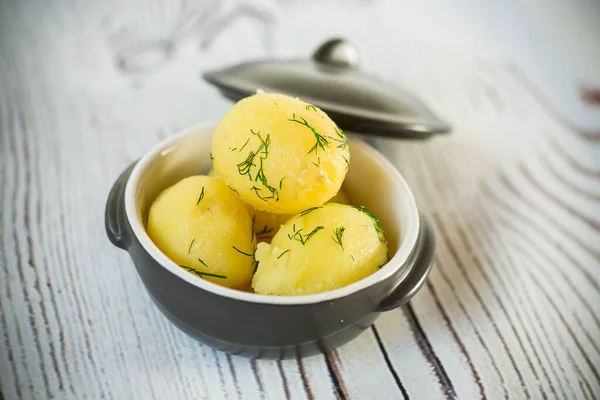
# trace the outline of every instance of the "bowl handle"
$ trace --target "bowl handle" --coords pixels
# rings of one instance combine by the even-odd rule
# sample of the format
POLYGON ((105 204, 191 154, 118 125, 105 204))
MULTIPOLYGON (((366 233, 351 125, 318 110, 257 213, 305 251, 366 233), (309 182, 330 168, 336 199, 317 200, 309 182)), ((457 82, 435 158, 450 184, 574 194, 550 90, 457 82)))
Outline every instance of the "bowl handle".
POLYGON ((127 222, 124 199, 126 185, 133 169, 136 163, 132 163, 125 171, 123 171, 114 184, 108 196, 105 211, 105 225, 106 233, 109 239, 115 246, 125 250, 128 248, 130 241, 127 234, 127 222))
POLYGON ((425 282, 435 258, 435 238, 434 231, 430 222, 425 216, 420 215, 420 229, 419 234, 414 251, 409 258, 407 265, 409 272, 378 306, 377 311, 388 311, 399 307, 405 304, 415 295, 425 282))

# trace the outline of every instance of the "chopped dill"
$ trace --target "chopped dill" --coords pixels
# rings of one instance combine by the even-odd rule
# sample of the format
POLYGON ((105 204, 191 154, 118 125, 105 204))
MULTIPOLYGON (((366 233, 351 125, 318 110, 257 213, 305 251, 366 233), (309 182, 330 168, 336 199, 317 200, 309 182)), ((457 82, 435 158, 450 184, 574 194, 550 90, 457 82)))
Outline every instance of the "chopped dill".
POLYGON ((300 217, 304 216, 317 209, 322 208, 322 206, 315 206, 317 207, 312 207, 307 209, 303 211, 299 214, 300 217))
POLYGON ((251 234, 252 232, 251 243, 254 240, 255 236, 255 229, 256 215, 255 213, 252 217, 251 222, 251 234))
POLYGON ((204 261, 202 259, 198 258, 198 261, 203 265, 208 268, 208 267, 204 261))
POLYGON ((291 251, 291 249, 288 249, 284 251, 276 258, 279 259, 285 254, 291 251))
POLYGON ((352 260, 355 261, 355 257, 354 259, 353 255, 351 255, 352 260))
POLYGON ((258 197, 262 200, 266 202, 268 202, 268 200, 260 195, 258 192, 262 189, 256 186, 253 186, 250 190, 255 192, 257 196, 258 197))
POLYGON ((254 190, 257 196, 261 199, 266 202, 270 199, 274 199, 275 201, 279 201, 279 195, 277 189, 269 184, 263 168, 263 162, 268 156, 268 151, 270 143, 270 134, 268 134, 264 140, 259 131, 256 132, 251 129, 251 133, 256 136, 257 136, 261 143, 256 151, 250 151, 246 159, 237 165, 239 175, 247 175, 250 181, 260 182, 269 193, 269 195, 262 195, 258 192, 262 189, 254 185, 250 190, 254 190), (252 175, 252 168, 257 166, 255 160, 257 156, 259 156, 258 169, 253 179, 252 175))
POLYGON ((345 155, 344 154, 343 158, 345 162, 347 167, 349 166, 349 161, 345 155))
POLYGON ((233 152, 237 150, 237 147, 233 147, 235 148, 231 148, 229 149, 233 152))
POLYGON ((341 227, 335 229, 334 233, 335 235, 335 237, 332 236, 333 241, 339 245, 340 245, 341 248, 343 252, 344 251, 343 240, 343 236, 345 232, 345 227, 341 226, 341 227))
POLYGON ((263 238, 269 235, 275 229, 269 227, 268 225, 265 225, 262 231, 256 233, 257 238, 263 238))
POLYGON ((196 205, 198 205, 202 199, 203 199, 205 195, 204 191, 204 187, 203 185, 202 190, 197 201, 196 205))
POLYGON ((190 254, 192 247, 195 241, 195 239, 193 239, 190 244, 188 250, 188 255, 190 254))
POLYGON ((268 157, 268 148, 270 144, 270 134, 267 134, 266 138, 264 140, 260 135, 260 131, 255 132, 251 129, 250 128, 251 133, 256 136, 258 137, 261 142, 261 145, 257 151, 258 154, 262 149, 264 152, 265 158, 268 157))
POLYGON ((256 153, 252 151, 251 150, 247 157, 244 161, 238 164, 237 163, 238 173, 241 175, 247 175, 250 181, 251 180, 252 180, 250 173, 251 167, 256 165, 254 163, 254 158, 256 157, 256 153))
POLYGON ((354 208, 364 213, 368 216, 370 217, 373 222, 374 229, 375 229, 378 235, 378 238, 381 242, 386 243, 386 241, 384 235, 383 236, 384 230, 379 226, 379 221, 373 214, 366 210, 364 206, 351 206, 354 208))
POLYGON ((249 253, 244 252, 240 250, 234 246, 232 246, 234 250, 235 250, 240 253, 247 256, 254 257, 254 253, 251 254, 249 253))
POLYGON ((295 223, 293 226, 293 234, 288 234, 288 238, 291 240, 295 240, 299 241, 302 245, 305 245, 310 239, 313 235, 325 228, 322 226, 318 226, 315 228, 309 233, 305 235, 301 234, 304 229, 296 230, 296 229, 295 223))
POLYGON ((284 178, 285 180, 285 175, 284 177, 282 177, 279 183, 279 187, 280 191, 282 189, 282 185, 284 178))
POLYGON ((336 126, 335 130, 336 134, 337 137, 334 137, 328 136, 328 138, 338 143, 337 148, 346 149, 348 146, 348 139, 346 135, 336 126))
POLYGON ((240 149, 239 152, 240 152, 245 148, 248 143, 250 139, 249 137, 246 142, 244 144, 240 149))
POLYGON ((319 110, 313 105, 308 105, 304 108, 306 108, 306 110, 311 110, 315 112, 316 112, 319 110))
POLYGON ((317 163, 313 162, 311 163, 314 165, 318 167, 320 167, 321 159, 319 156, 318 159, 317 163))
POLYGON ((239 193, 236 189, 231 186, 227 185, 229 189, 239 195, 239 193))
POLYGON ((306 127, 310 129, 315 136, 316 142, 314 146, 309 150, 307 154, 309 154, 314 151, 317 156, 318 154, 318 149, 324 149, 325 147, 329 147, 329 141, 323 136, 315 130, 315 128, 310 125, 306 120, 306 119, 300 116, 298 120, 294 112, 291 119, 288 119, 288 121, 297 123, 306 127))
POLYGON ((209 153, 211 161, 215 162, 214 161, 214 158, 212 152, 210 152, 210 155, 209 153))
POLYGON ((188 271, 193 273, 196 275, 201 277, 206 276, 224 279, 227 279, 227 277, 223 275, 214 274, 205 272, 202 272, 190 267, 184 265, 180 265, 180 266, 188 271))

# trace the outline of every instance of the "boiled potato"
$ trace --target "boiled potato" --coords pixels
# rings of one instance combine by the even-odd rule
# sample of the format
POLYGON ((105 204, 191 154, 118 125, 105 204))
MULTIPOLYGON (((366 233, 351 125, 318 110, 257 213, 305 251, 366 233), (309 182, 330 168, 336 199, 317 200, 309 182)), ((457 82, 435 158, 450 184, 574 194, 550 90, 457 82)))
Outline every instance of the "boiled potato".
POLYGON ((270 244, 260 242, 255 255, 259 265, 251 284, 256 293, 272 295, 300 295, 323 292, 342 287, 362 279, 375 272, 388 261, 387 244, 376 218, 363 209, 341 204, 330 203, 323 206, 309 209, 293 217, 284 224, 273 238, 270 244))
POLYGON ((244 203, 225 185, 217 179, 206 176, 193 176, 184 179, 162 192, 152 205, 147 216, 147 231, 154 244, 172 260, 186 270, 216 284, 237 289, 244 289, 249 287, 255 267, 254 256, 256 240, 251 228, 252 224, 251 217, 244 203))
POLYGON ((350 157, 346 136, 326 114, 316 107, 297 99, 279 94, 259 93, 239 101, 222 119, 215 130, 212 148, 213 164, 218 176, 247 203, 259 210, 279 214, 294 214, 311 207, 323 205, 339 191, 346 174, 350 157))
MULTIPOLYGON (((273 237, 277 232, 282 224, 283 224, 294 214, 276 214, 256 209, 250 205, 246 204, 254 223, 254 231, 258 242, 270 242, 273 237)), ((342 187, 339 191, 330 201, 331 202, 346 204, 351 204, 350 199, 342 187)), ((219 178, 213 167, 208 173, 208 176, 219 178)))

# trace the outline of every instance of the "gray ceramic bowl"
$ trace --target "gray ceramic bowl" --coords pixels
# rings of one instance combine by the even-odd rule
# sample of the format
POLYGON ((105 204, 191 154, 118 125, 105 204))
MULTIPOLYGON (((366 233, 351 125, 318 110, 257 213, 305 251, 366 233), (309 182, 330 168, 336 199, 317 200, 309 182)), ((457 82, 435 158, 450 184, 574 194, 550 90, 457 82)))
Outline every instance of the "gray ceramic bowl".
POLYGON ((350 341, 373 323, 380 313, 402 306, 419 290, 428 275, 434 256, 435 246, 433 232, 428 222, 419 213, 409 186, 393 165, 374 149, 361 141, 349 140, 352 158, 344 186, 355 204, 363 205, 380 219, 388 241, 391 260, 376 273, 348 286, 324 293, 300 296, 266 296, 225 288, 204 280, 183 270, 156 247, 145 232, 142 217, 160 192, 184 177, 207 172, 211 165, 210 153, 214 124, 205 124, 188 129, 165 140, 122 173, 112 188, 107 201, 105 217, 107 235, 114 245, 128 251, 152 300, 171 322, 190 336, 221 351, 257 358, 286 358, 310 355, 332 349, 350 341))

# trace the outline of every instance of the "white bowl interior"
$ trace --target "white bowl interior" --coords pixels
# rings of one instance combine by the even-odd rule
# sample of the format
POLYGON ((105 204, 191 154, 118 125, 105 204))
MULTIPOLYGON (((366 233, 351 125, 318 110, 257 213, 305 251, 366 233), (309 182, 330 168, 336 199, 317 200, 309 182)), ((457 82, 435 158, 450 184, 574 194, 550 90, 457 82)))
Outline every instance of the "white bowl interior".
POLYGON ((163 190, 188 176, 207 173, 212 166, 210 154, 215 124, 210 123, 193 127, 169 138, 155 147, 140 160, 132 172, 126 188, 125 203, 127 216, 134 232, 144 248, 167 269, 194 285, 219 294, 249 301, 283 304, 292 304, 318 302, 346 295, 387 277, 404 264, 416 242, 419 229, 419 215, 412 193, 405 180, 389 161, 378 152, 363 142, 352 139, 349 142, 351 154, 350 165, 343 188, 350 195, 353 205, 363 205, 379 219, 388 242, 390 262, 379 271, 363 280, 339 289, 323 293, 299 296, 265 296, 226 288, 204 280, 182 269, 169 259, 155 246, 146 233, 142 222, 145 214, 154 200, 163 190))

